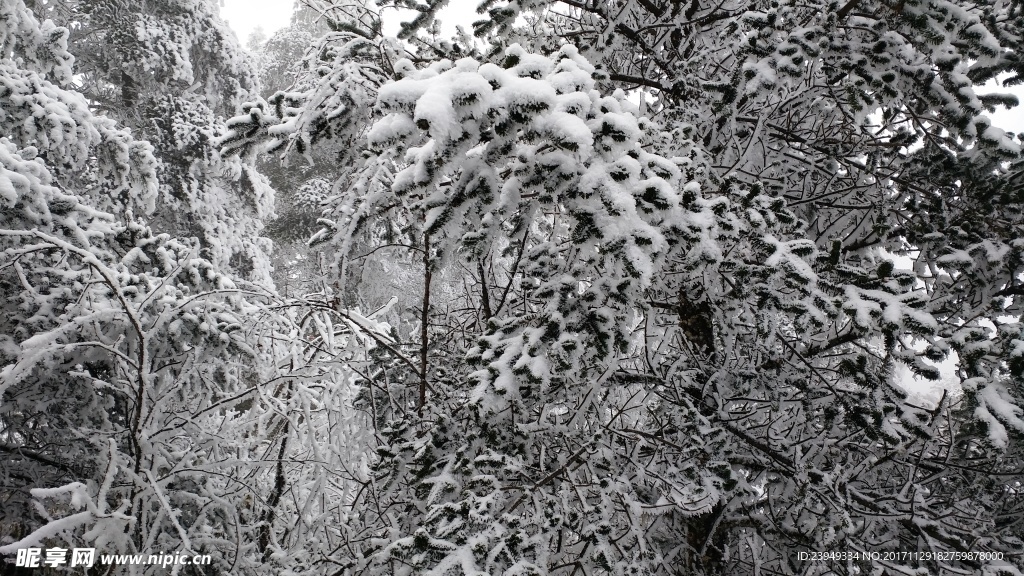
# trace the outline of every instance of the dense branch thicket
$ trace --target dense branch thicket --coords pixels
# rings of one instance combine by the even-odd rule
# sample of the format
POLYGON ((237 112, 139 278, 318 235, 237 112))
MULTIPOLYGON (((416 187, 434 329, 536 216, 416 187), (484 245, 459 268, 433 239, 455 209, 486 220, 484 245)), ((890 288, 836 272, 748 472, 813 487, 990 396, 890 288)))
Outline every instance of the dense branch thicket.
MULTIPOLYGON (((0 8, 0 128, 0 553, 30 546, 93 546, 110 553, 210 553, 214 564, 181 568, 189 574, 553 574, 1020 574, 1024 567, 1024 500, 1021 496, 1024 362, 1024 195, 1021 138, 994 125, 986 114, 1017 100, 980 87, 1024 82, 1024 15, 1018 1, 923 0, 873 1, 486 0, 472 29, 447 38, 439 31, 446 0, 302 0, 291 25, 243 53, 208 0, 160 0, 137 5, 105 0, 12 1, 0 8), (397 38, 384 35, 382 18, 396 8, 412 9, 397 38), (854 553, 811 563, 800 552, 854 553)), ((156 566, 120 566, 124 573, 157 573, 156 566)))

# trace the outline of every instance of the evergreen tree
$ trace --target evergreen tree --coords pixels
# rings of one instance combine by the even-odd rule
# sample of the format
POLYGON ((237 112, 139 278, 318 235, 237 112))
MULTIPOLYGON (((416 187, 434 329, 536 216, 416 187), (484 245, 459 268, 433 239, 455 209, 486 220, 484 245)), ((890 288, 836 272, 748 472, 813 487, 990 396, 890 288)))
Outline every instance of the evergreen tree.
POLYGON ((21 0, 0 7, 0 162, 0 366, 0 498, 0 552, 6 555, 27 546, 94 547, 101 553, 161 554, 170 551, 212 555, 212 570, 226 573, 262 564, 259 534, 269 515, 263 496, 273 478, 263 455, 275 444, 260 430, 286 428, 270 406, 276 395, 274 333, 289 332, 288 324, 264 306, 273 293, 244 290, 200 255, 201 245, 153 232, 134 216, 152 213, 159 203, 163 166, 153 146, 92 109, 90 100, 74 89, 78 77, 68 45, 69 32, 48 20, 40 22, 21 0))
MULTIPOLYGON (((336 245, 339 288, 376 247, 406 247, 406 262, 421 261, 422 295, 396 294, 420 321, 404 349, 363 384, 368 402, 391 383, 418 391, 391 411, 365 495, 363 522, 335 559, 352 572, 423 573, 812 573, 887 570, 1016 570, 994 556, 800 563, 797 550, 984 552, 1012 554, 1021 540, 1014 518, 1016 471, 1003 453, 1022 424, 1015 398, 1018 276, 1012 162, 1020 146, 983 115, 991 106, 1016 103, 1011 96, 979 96, 973 87, 1019 68, 1017 7, 968 2, 703 4, 636 2, 484 2, 478 39, 437 40, 434 19, 446 2, 425 2, 401 33, 412 60, 388 58, 374 69, 394 72, 392 84, 374 83, 378 97, 363 163, 340 172, 320 236, 336 245), (944 358, 955 360, 962 383, 923 406, 908 400, 901 369, 934 381, 944 358), (898 270, 893 255, 914 258, 914 270, 898 270)), ((232 120, 231 146, 249 147, 265 138, 301 152, 352 140, 290 117, 365 118, 364 106, 335 108, 309 91, 295 96, 294 110, 232 120)), ((339 59, 328 68, 341 76, 354 59, 339 59)), ((363 38, 390 42, 352 21, 363 38)))
POLYGON ((1018 3, 929 0, 835 2, 484 1, 473 33, 440 34, 445 1, 303 0, 291 28, 271 37, 249 61, 206 0, 161 0, 138 5, 103 0, 15 1, 0 5, 0 499, 0 554, 35 545, 92 545, 104 552, 211 554, 214 563, 195 574, 1017 574, 1024 570, 1020 454, 1022 410, 1020 139, 994 126, 985 112, 1017 103, 1011 95, 978 94, 987 81, 1019 82, 1022 17, 1018 3), (268 231, 289 253, 273 277, 261 228, 273 211, 272 187, 283 189, 286 207, 268 231), (384 37, 381 16, 396 7, 414 11, 396 38, 384 37), (806 562, 799 552, 845 551, 846 557, 806 562))
POLYGON ((250 163, 224 159, 217 154, 215 142, 224 130, 223 121, 235 114, 240 103, 256 95, 258 78, 254 68, 231 31, 219 17, 215 3, 208 0, 175 0, 128 3, 111 0, 65 0, 39 6, 37 10, 69 29, 76 59, 77 87, 97 112, 113 119, 153 146, 159 186, 156 208, 147 216, 154 228, 183 237, 197 237, 202 244, 201 255, 238 278, 268 284, 270 277, 269 242, 261 236, 265 220, 274 214, 274 192, 266 180, 250 163))

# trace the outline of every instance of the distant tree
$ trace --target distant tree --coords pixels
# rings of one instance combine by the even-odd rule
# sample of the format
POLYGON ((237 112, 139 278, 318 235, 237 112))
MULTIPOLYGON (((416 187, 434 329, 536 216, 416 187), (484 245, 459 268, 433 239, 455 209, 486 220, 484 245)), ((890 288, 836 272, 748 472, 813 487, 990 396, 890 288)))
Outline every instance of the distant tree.
MULTIPOLYGON (((257 138, 259 142, 242 150, 243 143, 236 141, 229 150, 257 160, 261 170, 281 193, 275 219, 269 223, 267 232, 275 244, 275 280, 284 293, 295 296, 323 290, 327 264, 319 248, 309 246, 308 240, 319 230, 324 202, 339 193, 337 177, 339 167, 354 168, 361 160, 360 139, 369 119, 376 89, 387 77, 381 66, 387 66, 396 47, 370 40, 380 33, 380 18, 358 3, 350 4, 309 1, 297 2, 291 25, 276 32, 256 50, 265 101, 251 103, 246 138, 257 138), (289 125, 274 127, 272 153, 264 156, 256 154, 267 135, 265 117, 282 117, 298 113, 296 103, 307 97, 324 99, 321 107, 304 111, 290 120, 289 125), (346 27, 349 21, 358 21, 369 38, 346 27), (327 71, 337 63, 338 70, 327 71)), ((372 271, 381 260, 373 260, 367 265, 368 282, 387 281, 384 270, 372 271)), ((379 306, 388 301, 392 294, 386 294, 381 298, 371 297, 360 302, 365 309, 379 306)), ((241 120, 235 118, 235 137, 239 135, 238 124, 241 120)))
POLYGON ((274 214, 274 190, 251 164, 220 158, 214 143, 223 130, 224 119, 233 116, 241 102, 256 96, 258 78, 252 63, 218 13, 215 2, 158 1, 127 3, 110 0, 64 0, 39 5, 35 10, 70 30, 69 38, 75 58, 76 86, 96 112, 113 119, 153 145, 160 190, 155 203, 160 208, 147 215, 155 229, 201 240, 203 257, 240 278, 268 283, 270 273, 268 240, 261 237, 265 220, 274 214))

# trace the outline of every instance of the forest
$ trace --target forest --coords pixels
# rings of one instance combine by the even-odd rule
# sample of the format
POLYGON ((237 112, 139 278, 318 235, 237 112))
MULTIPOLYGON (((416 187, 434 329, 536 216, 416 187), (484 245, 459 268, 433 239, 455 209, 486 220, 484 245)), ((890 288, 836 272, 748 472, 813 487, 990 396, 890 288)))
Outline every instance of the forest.
POLYGON ((1020 0, 482 0, 298 0, 289 26, 240 41, 222 19, 218 0, 1 0, 0 5, 0 573, 181 576, 1024 575, 1024 138, 991 119, 1016 104, 1024 78, 1024 6, 1020 0), (204 555, 203 564, 97 563, 91 567, 46 562, 52 549, 124 555, 204 555), (450 10, 475 11, 471 28, 443 25, 450 10), (43 552, 39 564, 21 563, 29 549, 43 552))

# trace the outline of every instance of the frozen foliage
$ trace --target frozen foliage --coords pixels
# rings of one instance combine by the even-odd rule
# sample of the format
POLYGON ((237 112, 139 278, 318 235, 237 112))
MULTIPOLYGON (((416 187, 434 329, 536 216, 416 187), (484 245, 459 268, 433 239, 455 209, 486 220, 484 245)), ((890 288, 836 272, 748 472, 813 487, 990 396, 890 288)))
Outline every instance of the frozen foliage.
POLYGON ((444 38, 437 21, 447 1, 305 0, 289 28, 259 47, 258 69, 272 89, 257 95, 254 70, 205 0, 163 0, 142 6, 99 0, 66 0, 27 7, 19 0, 0 9, 0 208, 0 499, 0 554, 28 545, 94 545, 106 552, 209 552, 216 574, 622 574, 1020 574, 1024 355, 1020 141, 985 115, 1014 97, 977 94, 989 79, 1021 80, 1022 16, 1018 3, 935 0, 819 2, 485 1, 474 33, 444 38), (274 188, 286 202, 268 231, 284 250, 273 291, 262 224, 275 216, 274 188), (806 563, 798 551, 921 552, 806 563), (953 383, 918 404, 900 373, 953 383), (382 36, 381 10, 413 9, 397 39, 382 36))
POLYGON ((256 95, 256 72, 232 33, 216 13, 216 3, 208 0, 169 0, 127 4, 106 0, 71 0, 44 4, 36 9, 71 29, 69 41, 75 46, 76 84, 87 102, 152 145, 158 185, 152 207, 147 212, 148 221, 157 228, 182 237, 198 237, 202 256, 236 277, 270 285, 269 242, 261 238, 264 221, 274 213, 274 192, 267 179, 247 163, 221 158, 216 152, 216 140, 225 130, 224 119, 235 114, 238 104, 256 95))
MULTIPOLYGON (((1020 534, 1001 514, 1016 514, 1015 469, 1004 458, 1020 426, 1015 387, 1021 365, 1014 300, 1018 278, 1013 201, 1017 143, 983 116, 987 108, 1014 98, 977 95, 972 85, 1017 69, 1017 8, 969 3, 665 3, 485 2, 478 38, 438 39, 433 20, 445 2, 426 2, 402 31, 409 55, 376 52, 374 70, 394 72, 392 84, 372 78, 379 116, 367 127, 365 160, 341 165, 317 241, 336 247, 335 283, 346 300, 373 288, 352 285, 369 256, 420 269, 423 291, 396 294, 421 326, 386 367, 360 379, 381 434, 373 479, 360 503, 363 523, 333 560, 354 573, 735 573, 879 570, 872 562, 800 565, 793 550, 852 549, 1015 550, 1020 534), (894 376, 900 363, 924 379, 939 378, 937 363, 954 352, 962 384, 931 406, 912 405, 894 376), (438 303, 441 271, 462 269, 462 297, 438 303), (887 258, 894 253, 916 257, 915 271, 899 270, 887 258), (389 389, 416 390, 403 404, 389 389)), ((370 118, 364 91, 357 107, 338 107, 309 91, 293 96, 290 110, 237 119, 236 140, 249 149, 263 141, 308 155, 349 145, 360 124, 335 133, 290 118, 370 118)), ((906 570, 998 569, 997 564, 911 563, 906 570)), ((395 46, 350 20, 346 31, 365 45, 395 46)), ((350 60, 324 66, 320 76, 356 80, 350 60)))
MULTIPOLYGON (((412 571, 483 573, 536 571, 577 556, 613 508, 591 507, 602 498, 602 489, 574 492, 572 478, 591 476, 595 470, 575 470, 568 481, 523 483, 526 478, 574 464, 585 451, 601 453, 588 417, 608 420, 596 397, 578 407, 576 398, 616 370, 633 337, 629 329, 639 318, 639 305, 671 245, 678 243, 681 231, 672 223, 701 218, 680 206, 684 174, 673 162, 645 151, 640 142, 645 121, 624 97, 604 97, 594 88, 593 69, 570 45, 548 59, 514 46, 505 53, 503 66, 471 60, 442 61, 419 72, 401 60, 402 79, 381 89, 378 102, 386 114, 367 135, 370 146, 383 154, 406 149, 390 187, 368 185, 364 194, 341 207, 337 241, 345 245, 354 230, 395 198, 422 235, 428 268, 446 260, 491 261, 515 253, 502 264, 510 289, 519 266, 524 277, 516 289, 502 291, 483 285, 486 328, 465 360, 432 369, 428 350, 422 354, 419 410, 432 412, 426 437, 400 419, 388 425, 376 470, 387 501, 423 502, 424 517, 404 506, 384 518, 367 512, 365 529, 375 531, 389 525, 388 536, 351 560, 357 568, 408 565, 412 571), (578 517, 537 524, 544 519, 527 512, 546 500, 578 510, 578 517), (556 550, 554 537, 563 521, 569 528, 563 550, 556 550), (580 446, 573 457, 560 448, 540 448, 551 443, 580 446), (406 469, 419 480, 404 488, 406 469)), ((587 562, 638 562, 639 556, 624 557, 610 549, 587 562)), ((380 160, 372 160, 366 170, 376 173, 380 160)))
MULTIPOLYGON (((272 449, 282 442, 296 402, 311 410, 305 389, 294 379, 282 386, 280 359, 290 357, 308 319, 294 324, 267 305, 274 295, 265 289, 245 290, 199 254, 201 246, 151 231, 132 216, 153 213, 163 173, 161 150, 92 111, 89 99, 67 87, 72 59, 64 50, 67 30, 38 20, 22 2, 5 2, 0 34, 5 42, 0 69, 0 220, 0 476, 3 480, 0 549, 5 555, 25 546, 94 546, 105 552, 150 554, 173 550, 212 554, 215 569, 225 573, 263 565, 265 551, 274 541, 264 492, 274 488, 272 449)), ((316 392, 336 408, 343 405, 344 386, 316 392)), ((346 378, 312 371, 334 384, 346 378)), ((159 567, 132 567, 138 573, 159 567)))
POLYGON ((276 88, 265 92, 266 97, 242 104, 245 115, 231 119, 221 142, 227 155, 237 155, 247 161, 257 158, 260 150, 269 150, 282 161, 265 160, 259 168, 282 194, 277 216, 267 231, 277 246, 275 254, 276 281, 285 292, 321 289, 323 254, 306 246, 306 240, 320 228, 321 201, 333 196, 339 170, 348 174, 359 165, 362 149, 361 142, 379 86, 387 80, 388 61, 394 59, 394 46, 373 35, 381 29, 379 16, 357 3, 350 4, 308 1, 298 6, 291 25, 275 34, 259 50, 264 88, 276 88), (308 192, 317 190, 318 200, 311 202, 308 192), (318 106, 304 106, 304 102, 318 102, 318 106), (367 31, 349 25, 355 21, 367 31))

